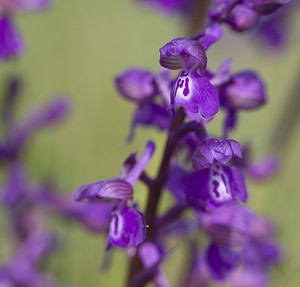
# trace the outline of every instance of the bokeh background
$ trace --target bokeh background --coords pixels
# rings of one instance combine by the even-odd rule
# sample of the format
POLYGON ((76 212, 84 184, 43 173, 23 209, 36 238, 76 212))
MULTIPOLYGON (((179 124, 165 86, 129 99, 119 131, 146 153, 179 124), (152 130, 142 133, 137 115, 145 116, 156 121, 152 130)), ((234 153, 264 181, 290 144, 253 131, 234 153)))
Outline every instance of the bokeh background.
MULTIPOLYGON (((143 149, 147 139, 154 139, 157 144, 157 151, 149 167, 150 173, 154 173, 162 153, 164 135, 152 129, 145 130, 138 128, 134 141, 129 146, 126 141, 134 105, 121 98, 114 87, 114 76, 130 67, 142 67, 157 72, 159 68, 159 48, 171 39, 187 35, 188 26, 177 16, 166 16, 145 8, 131 0, 87 0, 56 0, 47 12, 16 15, 17 23, 28 45, 24 55, 9 63, 1 63, 0 76, 0 90, 4 88, 5 80, 9 75, 21 75, 24 82, 24 92, 18 114, 20 118, 32 108, 50 100, 51 96, 57 93, 67 94, 72 102, 72 116, 61 124, 39 133, 28 148, 26 159, 31 176, 37 181, 49 175, 55 179, 62 193, 72 193, 81 185, 118 175, 123 161, 129 153, 143 149)), ((234 35, 228 31, 222 40, 208 52, 208 66, 214 71, 224 59, 234 58, 234 72, 243 69, 255 69, 266 81, 270 103, 258 111, 241 114, 238 128, 231 137, 244 142, 252 141, 256 157, 272 152, 271 136, 288 96, 299 77, 300 53, 300 13, 296 12, 292 16, 290 29, 285 32, 289 34, 289 43, 283 50, 274 52, 263 48, 253 34, 234 35)), ((285 260, 273 273, 273 286, 300 286, 300 232, 299 227, 300 207, 300 124, 299 119, 281 153, 282 171, 271 181, 257 184, 248 180, 251 207, 260 213, 273 219, 278 225, 278 236, 285 249, 285 260)), ((52 258, 49 267, 55 275, 59 283, 77 286, 121 286, 126 275, 127 261, 122 250, 116 250, 108 257, 104 255, 106 237, 91 233, 75 223, 62 222, 53 216, 48 225, 63 238, 62 247, 52 258), (107 273, 100 270, 104 257, 112 263, 107 273)), ((180 267, 184 263, 183 252, 179 248, 165 269, 173 287, 178 279, 180 267)), ((135 198, 143 207, 146 191, 139 183, 135 190, 135 198)), ((7 255, 5 234, 1 238, 0 258, 4 261, 7 255)), ((216 134, 220 134, 221 113, 209 128, 216 134)), ((163 205, 172 199, 166 196, 163 205)), ((175 242, 179 247, 181 242, 175 242)))

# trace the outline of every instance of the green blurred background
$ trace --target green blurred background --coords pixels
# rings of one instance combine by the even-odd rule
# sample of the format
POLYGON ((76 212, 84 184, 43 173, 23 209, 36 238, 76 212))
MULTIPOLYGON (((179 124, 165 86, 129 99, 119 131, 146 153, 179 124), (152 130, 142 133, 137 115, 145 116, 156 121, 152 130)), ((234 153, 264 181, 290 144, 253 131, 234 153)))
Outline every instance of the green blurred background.
MULTIPOLYGON (((133 143, 129 146, 125 141, 129 131, 129 124, 134 106, 118 96, 113 83, 114 76, 130 67, 143 67, 157 72, 159 68, 159 48, 171 39, 187 35, 187 27, 179 17, 167 17, 148 10, 133 1, 66 0, 54 1, 51 9, 47 12, 17 15, 16 20, 27 43, 27 49, 24 55, 11 63, 2 63, 0 88, 3 89, 7 76, 14 74, 22 75, 25 84, 21 107, 19 112, 20 117, 30 109, 47 101, 56 93, 65 93, 71 98, 73 105, 72 116, 62 124, 39 133, 30 146, 26 158, 31 176, 38 180, 49 174, 56 178, 61 191, 72 193, 81 185, 118 175, 123 161, 130 152, 143 149, 147 139, 154 139, 157 143, 157 151, 150 165, 150 174, 154 173, 161 156, 164 139, 163 135, 151 129, 146 131, 139 128, 133 143)), ((269 139, 284 103, 293 84, 299 77, 298 73, 300 61, 299 47, 300 39, 299 33, 300 21, 295 13, 290 31, 291 39, 290 46, 282 53, 271 53, 260 48, 253 37, 245 35, 237 36, 227 32, 222 41, 214 46, 208 53, 208 66, 214 70, 225 59, 230 57, 234 59, 234 70, 255 69, 262 75, 268 85, 269 103, 261 110, 242 114, 237 131, 231 137, 245 142, 252 140, 257 157, 272 150, 269 139)), ((299 121, 282 153, 283 164, 281 172, 275 179, 266 183, 255 184, 249 181, 250 207, 278 222, 278 235, 286 251, 285 260, 281 266, 275 270, 273 286, 300 286, 300 233, 297 221, 300 217, 299 173, 300 169, 300 124, 299 121)), ((50 266, 59 283, 80 286, 121 286, 127 271, 127 262, 122 250, 116 250, 112 255, 111 269, 105 273, 100 271, 105 245, 105 238, 87 231, 75 224, 63 223, 55 219, 50 224, 64 239, 63 248, 53 258, 50 266)), ((179 250, 172 258, 173 263, 165 268, 173 287, 181 272, 176 272, 184 263, 183 252, 179 250)), ((143 205, 146 192, 139 183, 135 190, 135 198, 143 205)), ((216 134, 220 133, 221 114, 209 128, 216 134)), ((5 243, 2 238, 1 258, 6 258, 5 243)), ((165 197, 165 205, 170 198, 165 197)))

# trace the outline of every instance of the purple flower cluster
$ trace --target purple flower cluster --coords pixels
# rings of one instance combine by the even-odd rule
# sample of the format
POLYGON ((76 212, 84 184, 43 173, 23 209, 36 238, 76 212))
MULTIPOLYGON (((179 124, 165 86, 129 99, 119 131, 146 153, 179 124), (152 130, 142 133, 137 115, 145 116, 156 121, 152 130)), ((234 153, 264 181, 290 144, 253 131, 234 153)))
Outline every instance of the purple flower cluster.
POLYGON ((289 0, 216 0, 214 6, 209 13, 209 21, 204 31, 191 38, 176 38, 160 48, 160 65, 163 67, 157 75, 147 70, 136 68, 129 69, 116 77, 116 86, 121 95, 137 105, 133 118, 129 139, 132 141, 136 125, 151 126, 169 132, 162 160, 156 177, 150 179, 145 169, 154 151, 154 145, 150 140, 138 161, 135 154, 131 154, 125 162, 119 177, 84 185, 78 189, 74 199, 78 201, 87 201, 104 207, 109 203, 107 222, 108 246, 113 245, 127 249, 131 262, 127 286, 143 286, 151 280, 157 286, 170 286, 161 266, 172 251, 168 245, 168 237, 183 237, 192 248, 191 263, 182 282, 182 286, 209 286, 217 280, 236 287, 262 287, 267 285, 269 268, 281 259, 281 250, 274 237, 274 228, 269 221, 257 215, 247 207, 248 193, 243 172, 255 179, 261 180, 268 177, 277 170, 278 164, 274 158, 268 158, 255 162, 249 157, 249 147, 241 147, 237 141, 228 138, 230 131, 237 126, 239 112, 246 110, 255 110, 265 104, 267 96, 264 82, 256 72, 248 70, 232 73, 232 59, 225 60, 216 72, 209 71, 206 51, 222 37, 223 24, 229 25, 234 31, 241 32, 253 29, 260 18, 270 14, 287 4, 289 0), (134 197, 134 183, 140 179, 149 189, 147 205, 144 214, 137 209, 137 203, 130 203, 134 197), (225 111, 222 136, 211 137, 205 125, 216 117, 220 108, 225 111), (162 193, 167 190, 174 196, 174 202, 164 214, 158 214, 158 207, 162 193), (206 244, 200 243, 196 236, 200 233, 206 234, 206 244), (173 79, 172 70, 179 70, 178 75, 173 79), (188 217, 184 215, 188 209, 194 216, 188 217))
POLYGON ((53 287, 58 286, 55 282, 53 276, 41 267, 41 263, 45 265, 49 256, 56 248, 56 241, 53 235, 47 231, 44 209, 40 207, 54 208, 54 198, 56 203, 61 200, 53 194, 53 188, 50 188, 47 183, 37 183, 32 181, 27 174, 26 165, 24 161, 24 154, 26 149, 33 137, 40 129, 57 123, 64 119, 69 113, 70 109, 70 104, 66 97, 59 96, 53 99, 45 106, 34 110, 24 119, 20 121, 16 121, 16 108, 18 104, 22 89, 22 81, 18 78, 10 78, 7 82, 6 91, 4 97, 1 114, 1 124, 4 131, 0 140, 0 160, 1 168, 6 169, 7 175, 7 179, 1 189, 1 202, 6 212, 6 220, 10 221, 7 225, 9 228, 8 232, 13 253, 8 261, 0 265, 0 286, 7 286, 38 287, 53 287))
POLYGON ((25 12, 38 11, 47 8, 49 5, 49 0, 0 0, 0 59, 4 60, 11 57, 15 57, 21 54, 24 50, 25 44, 13 20, 14 14, 20 12, 25 12))

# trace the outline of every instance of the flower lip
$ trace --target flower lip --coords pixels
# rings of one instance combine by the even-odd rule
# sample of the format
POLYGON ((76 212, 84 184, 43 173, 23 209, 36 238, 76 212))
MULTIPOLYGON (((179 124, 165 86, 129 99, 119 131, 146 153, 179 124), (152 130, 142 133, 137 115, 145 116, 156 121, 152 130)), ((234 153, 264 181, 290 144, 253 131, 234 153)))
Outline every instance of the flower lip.
POLYGON ((185 38, 176 38, 162 47, 160 50, 160 65, 168 69, 174 70, 178 69, 191 70, 199 67, 203 70, 207 64, 207 59, 206 54, 203 47, 198 41, 185 38))
POLYGON ((134 207, 124 206, 112 213, 112 217, 109 230, 108 243, 109 244, 115 245, 119 247, 125 247, 129 246, 134 247, 138 245, 143 242, 146 236, 146 229, 145 222, 143 214, 134 207))
POLYGON ((173 86, 171 93, 171 105, 180 105, 185 109, 193 113, 199 114, 199 118, 209 118, 213 116, 218 112, 219 100, 219 95, 216 89, 210 82, 210 81, 196 73, 195 71, 181 71, 178 76, 176 81, 173 86))

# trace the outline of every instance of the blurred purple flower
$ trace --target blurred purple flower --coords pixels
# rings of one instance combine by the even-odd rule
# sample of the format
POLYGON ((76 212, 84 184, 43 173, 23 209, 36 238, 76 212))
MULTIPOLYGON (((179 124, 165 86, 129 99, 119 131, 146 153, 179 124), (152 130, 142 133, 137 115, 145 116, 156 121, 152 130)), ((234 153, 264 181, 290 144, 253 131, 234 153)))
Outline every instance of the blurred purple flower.
POLYGON ((156 76, 147 70, 137 69, 130 69, 119 75, 115 79, 116 86, 122 96, 138 104, 133 116, 130 133, 127 141, 132 141, 135 133, 135 130, 138 125, 149 126, 154 126, 160 130, 164 130, 168 128, 170 124, 170 116, 166 108, 170 102, 170 88, 171 82, 169 73, 163 70, 156 76), (156 100, 159 94, 161 103, 156 100))
POLYGON ((14 24, 10 16, 5 15, 1 15, 0 18, 0 59, 5 60, 9 58, 14 57, 19 55, 23 52, 24 48, 24 43, 22 38, 14 24))

